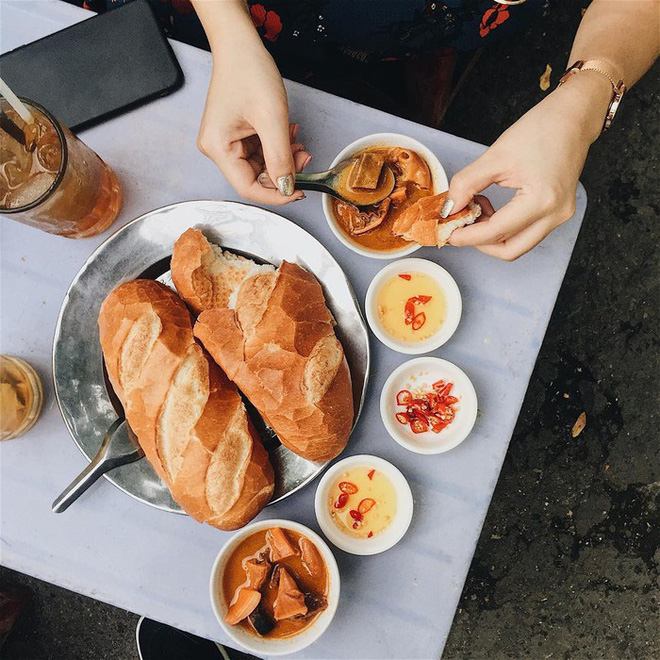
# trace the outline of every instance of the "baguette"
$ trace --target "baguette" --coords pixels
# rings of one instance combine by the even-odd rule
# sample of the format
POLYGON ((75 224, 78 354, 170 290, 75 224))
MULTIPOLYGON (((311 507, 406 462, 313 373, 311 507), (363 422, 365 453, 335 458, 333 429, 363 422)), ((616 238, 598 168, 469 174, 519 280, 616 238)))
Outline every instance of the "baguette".
POLYGON ((194 339, 190 314, 178 296, 166 286, 151 280, 135 280, 120 285, 111 292, 102 304, 99 319, 100 341, 109 378, 148 460, 169 488, 174 499, 195 519, 225 530, 235 529, 246 524, 262 509, 273 495, 274 475, 267 453, 249 422, 242 399, 234 386, 194 339))
POLYGON ((439 215, 447 197, 447 191, 436 195, 423 197, 406 209, 396 220, 393 226, 393 233, 409 241, 415 242, 421 245, 442 247, 447 243, 452 232, 456 229, 474 223, 481 214, 481 206, 472 200, 466 208, 444 219, 439 215))
POLYGON ((189 229, 176 241, 172 261, 172 276, 183 298, 194 308, 203 300, 213 300, 213 296, 203 296, 204 291, 223 291, 221 304, 207 303, 194 328, 195 335, 232 380, 254 405, 285 446, 302 457, 314 461, 326 461, 338 455, 346 446, 353 422, 354 414, 351 379, 343 348, 334 333, 335 321, 326 305, 322 289, 315 277, 299 266, 286 262, 276 269, 272 266, 257 266, 250 260, 226 253, 210 244, 199 230, 189 229))

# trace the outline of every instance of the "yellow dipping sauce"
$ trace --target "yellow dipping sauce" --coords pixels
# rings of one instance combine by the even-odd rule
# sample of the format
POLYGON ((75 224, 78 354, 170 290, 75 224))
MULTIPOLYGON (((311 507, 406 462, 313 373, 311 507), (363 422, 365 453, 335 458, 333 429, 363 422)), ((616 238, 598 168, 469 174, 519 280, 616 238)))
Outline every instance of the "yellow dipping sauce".
POLYGON ((427 340, 437 333, 446 318, 446 305, 444 293, 435 279, 425 273, 403 272, 393 276, 382 284, 376 295, 377 316, 384 332, 397 341, 411 344, 427 340), (407 303, 409 311, 408 316, 406 312, 407 303), (412 299, 412 308, 409 304, 412 299))
POLYGON ((380 471, 366 465, 351 468, 342 473, 335 481, 329 491, 328 504, 331 517, 337 526, 345 533, 353 537, 366 539, 371 538, 386 529, 394 518, 397 508, 395 489, 389 478, 380 471))

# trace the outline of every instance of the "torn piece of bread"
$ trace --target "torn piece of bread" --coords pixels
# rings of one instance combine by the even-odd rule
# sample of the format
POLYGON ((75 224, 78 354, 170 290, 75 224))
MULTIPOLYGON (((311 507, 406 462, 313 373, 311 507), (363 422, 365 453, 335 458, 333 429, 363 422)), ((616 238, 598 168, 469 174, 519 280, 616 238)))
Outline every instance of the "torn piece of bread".
POLYGON ((126 417, 150 463, 169 488, 173 497, 193 518, 225 530, 235 529, 248 523, 270 500, 274 487, 274 474, 268 455, 249 420, 241 397, 235 386, 194 339, 190 314, 182 300, 169 288, 153 280, 133 280, 120 285, 109 294, 102 304, 98 320, 101 345, 109 378, 125 412, 126 417))
POLYGON ((179 292, 192 307, 202 298, 194 287, 200 282, 214 290, 226 287, 229 293, 222 301, 235 298, 235 306, 207 296, 208 306, 199 316, 194 331, 211 355, 256 408, 286 447, 304 458, 315 461, 325 461, 338 455, 346 446, 353 422, 354 414, 351 378, 343 349, 334 332, 335 321, 326 305, 322 289, 313 275, 296 264, 284 262, 276 269, 270 266, 253 271, 245 266, 242 281, 234 280, 234 256, 219 250, 213 250, 214 260, 203 265, 200 275, 194 279, 185 274, 191 272, 190 263, 201 264, 202 260, 191 246, 196 244, 198 252, 209 253, 208 241, 199 230, 193 229, 184 233, 176 243, 172 264, 173 281, 185 281, 187 287, 179 292), (231 273, 231 287, 225 280, 225 273, 231 273))
POLYGON ((177 290, 194 312, 198 314, 205 309, 213 307, 234 307, 236 294, 242 282, 247 278, 258 273, 273 272, 275 267, 268 265, 259 265, 250 259, 228 252, 224 252, 218 247, 208 242, 199 230, 191 228, 182 234, 175 243, 171 263, 172 279, 177 290))
POLYGON ((441 218, 440 213, 447 197, 447 191, 440 194, 423 197, 409 207, 398 217, 393 226, 393 232, 409 241, 415 242, 421 245, 442 247, 447 243, 452 232, 456 229, 474 223, 481 214, 481 206, 473 200, 462 210, 449 216, 445 219, 441 218))

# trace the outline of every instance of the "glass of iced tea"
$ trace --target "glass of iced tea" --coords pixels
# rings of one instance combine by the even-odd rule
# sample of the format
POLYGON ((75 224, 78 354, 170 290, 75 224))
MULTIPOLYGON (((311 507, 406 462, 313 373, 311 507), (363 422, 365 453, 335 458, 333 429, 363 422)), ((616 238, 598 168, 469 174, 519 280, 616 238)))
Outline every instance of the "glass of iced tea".
POLYGON ((100 157, 53 117, 46 109, 34 102, 22 98, 35 118, 35 123, 26 124, 5 100, 0 97, 0 110, 3 114, 0 129, 0 214, 51 233, 72 238, 81 238, 98 234, 111 225, 118 215, 122 201, 121 189, 116 176, 100 157))

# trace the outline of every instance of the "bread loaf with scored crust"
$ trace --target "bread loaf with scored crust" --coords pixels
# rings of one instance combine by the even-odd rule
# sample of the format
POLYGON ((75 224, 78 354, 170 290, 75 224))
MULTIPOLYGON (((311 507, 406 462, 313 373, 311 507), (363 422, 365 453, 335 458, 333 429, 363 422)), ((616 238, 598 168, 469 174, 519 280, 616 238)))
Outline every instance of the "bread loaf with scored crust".
POLYGON ((148 460, 169 488, 173 497, 187 513, 198 520, 226 530, 239 528, 250 521, 272 497, 275 477, 267 453, 252 427, 237 389, 194 339, 190 314, 185 305, 172 290, 153 280, 134 280, 120 285, 111 292, 102 304, 99 316, 100 341, 109 378, 148 460))
POLYGON ((312 461, 325 461, 337 456, 346 446, 353 423, 354 413, 351 377, 342 346, 334 332, 335 321, 326 304, 321 286, 312 274, 297 265, 284 262, 277 269, 272 266, 258 266, 248 259, 227 253, 210 244, 198 229, 189 229, 176 241, 172 261, 173 280, 185 301, 195 308, 205 299, 207 303, 194 326, 195 335, 232 380, 257 409, 285 446, 301 456, 312 461), (204 296, 203 291, 223 291, 221 296, 204 296))

